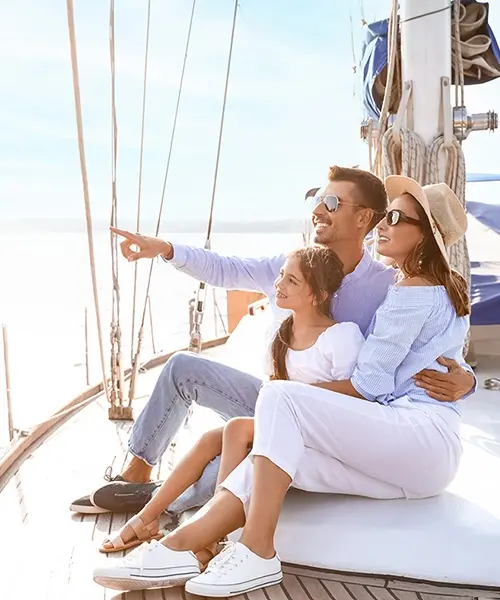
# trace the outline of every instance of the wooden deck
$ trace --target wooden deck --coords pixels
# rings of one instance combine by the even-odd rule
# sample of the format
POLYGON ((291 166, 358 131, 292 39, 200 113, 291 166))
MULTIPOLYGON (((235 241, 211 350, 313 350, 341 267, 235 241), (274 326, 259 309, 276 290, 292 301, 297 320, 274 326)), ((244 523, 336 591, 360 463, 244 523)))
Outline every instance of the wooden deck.
MULTIPOLYGON (((105 467, 111 465, 117 474, 127 458, 127 441, 131 422, 108 422, 106 401, 102 398, 87 407, 51 434, 0 484, 4 486, 0 494, 0 510, 3 544, 1 598, 45 598, 51 600, 84 600, 120 598, 124 600, 187 600, 195 598, 180 588, 124 593, 104 589, 93 582, 91 575, 93 567, 101 560, 114 560, 97 553, 97 546, 109 533, 121 527, 130 515, 103 514, 95 516, 74 515, 67 510, 71 501, 99 486, 105 467)), ((239 596, 238 599, 253 600, 441 600, 456 598, 500 598, 499 590, 473 590, 379 577, 371 577, 284 565, 285 577, 281 585, 239 596)), ((155 477, 164 478, 176 458, 182 454, 198 432, 219 419, 208 411, 197 408, 187 428, 183 430, 155 472, 155 477)), ((142 376, 139 382, 137 408, 144 401, 159 373, 157 369, 142 376)))

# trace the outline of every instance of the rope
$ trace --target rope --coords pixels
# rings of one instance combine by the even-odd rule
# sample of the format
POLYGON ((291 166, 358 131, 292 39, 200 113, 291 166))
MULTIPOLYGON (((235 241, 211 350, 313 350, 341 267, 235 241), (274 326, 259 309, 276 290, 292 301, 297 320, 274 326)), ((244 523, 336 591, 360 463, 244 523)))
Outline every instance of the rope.
MULTIPOLYGON (((439 168, 440 156, 442 152, 446 153, 446 162, 445 181, 450 188, 454 191, 465 210, 466 207, 466 166, 465 157, 460 142, 454 137, 452 147, 444 147, 444 136, 439 136, 434 139, 429 148, 427 162, 427 184, 443 181, 439 174, 439 168)), ((460 240, 449 249, 449 255, 451 266, 461 274, 467 282, 470 290, 470 260, 465 235, 460 240)))
POLYGON ((365 19, 364 6, 363 0, 360 0, 360 11, 362 23, 363 25, 367 25, 367 23, 365 19))
MULTIPOLYGON (((235 0, 229 51, 224 92, 219 133, 217 152, 209 217, 205 249, 210 250, 210 240, 212 228, 215 199, 218 176, 219 165, 226 108, 233 49, 238 6, 238 0, 235 0)), ((206 294, 206 282, 200 282, 197 290, 194 311, 194 322, 190 337, 189 347, 189 351, 200 352, 201 346, 201 327, 204 314, 206 294)))
MULTIPOLYGON (((119 278, 118 241, 117 236, 110 233, 112 277, 112 302, 110 340, 111 349, 110 400, 113 405, 123 405, 123 371, 121 345, 120 312, 120 295, 119 278)), ((111 92, 111 125, 112 129, 111 160, 112 201, 110 225, 117 227, 117 193, 116 180, 117 164, 118 134, 116 110, 115 69, 115 46, 114 23, 114 0, 110 0, 109 38, 110 46, 111 92)))
MULTIPOLYGON (((184 79, 190 45, 192 28, 197 0, 193 0, 191 13, 186 42, 183 62, 179 84, 178 93, 171 134, 161 197, 155 232, 157 237, 160 230, 164 204, 166 188, 170 167, 173 148, 177 127, 178 116, 183 89, 184 79)), ((142 344, 144 327, 147 309, 147 299, 150 293, 150 289, 154 262, 151 261, 146 289, 145 300, 138 335, 136 351, 132 361, 132 371, 129 390, 129 405, 132 403, 135 392, 135 386, 138 369, 139 360, 142 344)))
POLYGON ((95 262, 91 211, 85 153, 81 101, 80 93, 78 65, 74 19, 74 15, 73 0, 66 0, 71 58, 73 86, 75 105, 80 163, 84 199, 86 222, 89 255, 94 301, 95 313, 97 326, 103 384, 108 401, 110 400, 109 391, 106 381, 107 382, 104 354, 98 292, 95 262))
MULTIPOLYGON (((349 12, 350 32, 351 49, 353 64, 352 68, 353 70, 353 74, 356 74, 357 68, 357 62, 356 57, 355 46, 353 26, 352 7, 351 7, 349 12)), ((353 98, 355 95, 355 83, 353 86, 353 98)))
POLYGON ((453 32, 452 41, 453 47, 455 89, 455 106, 464 106, 464 73, 462 51, 462 47, 460 41, 460 27, 459 23, 460 7, 460 0, 454 0, 453 13, 453 32))
MULTIPOLYGON (((142 106, 141 129, 139 168, 138 191, 136 223, 136 231, 140 232, 141 201, 142 187, 143 156, 144 144, 145 121, 147 86, 148 59, 149 51, 150 26, 151 4, 151 0, 148 0, 147 22, 146 31, 146 39, 144 65, 142 106)), ((136 307, 137 285, 138 263, 135 261, 134 268, 133 293, 132 315, 131 336, 131 362, 134 357, 133 344, 135 329, 135 319, 136 307)))
POLYGON ((216 290, 217 289, 213 288, 213 302, 214 314, 215 332, 215 336, 218 337, 217 320, 220 320, 221 325, 225 336, 227 333, 227 328, 218 303, 216 295, 216 290))
POLYGON ((382 177, 384 178, 393 174, 401 174, 421 182, 425 181, 426 155, 426 146, 422 139, 414 132, 407 129, 400 130, 401 145, 391 126, 391 128, 387 130, 382 139, 382 177))
POLYGON ((373 167, 376 173, 380 173, 382 168, 381 163, 382 140, 387 127, 393 87, 394 76, 396 68, 397 56, 398 15, 398 0, 393 0, 392 5, 391 13, 389 21, 389 33, 388 38, 389 52, 387 78, 384 96, 379 121, 378 141, 373 162, 373 167))
MULTIPOLYGON (((452 147, 448 148, 447 173, 447 182, 454 191, 466 210, 466 171, 465 158, 461 146, 464 135, 463 128, 465 124, 462 119, 462 133, 460 142, 454 139, 452 147), (452 186, 448 181, 449 179, 453 184, 452 186)), ((465 107, 464 92, 464 70, 462 56, 462 47, 460 41, 460 0, 454 0, 452 45, 454 45, 454 53, 455 105, 465 107)), ((450 248, 449 254, 451 265, 465 278, 470 293, 471 278, 470 260, 466 236, 463 236, 455 245, 450 248)), ((464 345, 464 357, 468 354, 470 343, 470 329, 464 345)), ((439 152, 439 148, 435 151, 439 152)))

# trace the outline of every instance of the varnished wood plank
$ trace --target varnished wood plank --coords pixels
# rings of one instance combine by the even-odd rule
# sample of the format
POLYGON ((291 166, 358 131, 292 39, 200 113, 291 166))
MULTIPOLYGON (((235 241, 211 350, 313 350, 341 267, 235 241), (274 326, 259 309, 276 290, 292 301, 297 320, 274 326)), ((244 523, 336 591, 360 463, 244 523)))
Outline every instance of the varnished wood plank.
MULTIPOLYGON (((123 593, 119 596, 119 600, 152 600, 153 596, 149 596, 151 591, 134 590, 136 591, 131 591, 123 593)), ((160 600, 161 596, 156 595, 155 598, 156 600, 160 600)), ((160 590, 155 590, 155 593, 160 590)), ((118 598, 115 599, 118 600, 118 598)))
POLYGON ((268 600, 263 589, 259 589, 261 590, 256 590, 248 593, 243 596, 244 600, 268 600))
POLYGON ((307 594, 307 597, 313 600, 332 600, 331 595, 325 587, 320 580, 314 578, 308 577, 300 577, 298 578, 304 589, 307 594))
POLYGON ((345 583, 346 588, 352 595, 357 600, 374 600, 374 597, 368 590, 364 585, 358 584, 349 583, 345 583))
POLYGON ((500 600, 500 589, 494 589, 475 588, 468 586, 448 586, 445 584, 411 581, 405 580, 389 579, 387 583, 387 588, 393 590, 400 590, 417 591, 423 593, 437 594, 446 596, 469 597, 492 598, 500 600))
POLYGON ((157 589, 153 590, 148 590, 144 592, 144 600, 165 600, 164 591, 165 590, 160 589, 157 589))
POLYGON ((322 579, 322 583, 331 595, 334 600, 353 600, 352 596, 346 588, 343 583, 324 579, 322 579))
POLYGON ((372 576, 365 576, 358 574, 339 573, 323 569, 287 564, 283 564, 283 571, 286 573, 310 577, 356 584, 357 583, 364 585, 377 586, 385 587, 387 581, 383 578, 376 578, 372 576))
POLYGON ((395 596, 397 600, 420 600, 417 595, 415 591, 403 590, 402 590, 395 589, 391 590, 395 596))
POLYGON ((395 600, 395 599, 394 595, 390 593, 387 589, 373 586, 367 586, 367 588, 374 597, 377 600, 395 600))
MULTIPOLYGON (((464 597, 452 596, 436 594, 420 593, 418 595, 420 599, 421 600, 453 600, 459 598, 460 600, 464 600, 464 597)), ((468 596, 468 600, 473 600, 473 596, 469 597, 468 596)))
POLYGON ((289 574, 284 574, 282 585, 283 588, 292 600, 303 600, 308 597, 304 591, 304 589, 299 580, 296 576, 289 574))
MULTIPOLYGON (((177 586, 170 588, 166 588, 162 590, 162 600, 184 600, 186 594, 182 586, 177 586)), ((193 596, 189 595, 192 599, 196 598, 197 600, 201 598, 198 596, 193 596)), ((147 600, 150 600, 149 595, 147 600)), ((158 599, 159 600, 159 596, 158 599)))
MULTIPOLYGON (((188 593, 184 588, 183 593, 183 600, 207 600, 206 597, 199 596, 188 593)), ((170 600, 165 595, 163 600, 170 600)))
POLYGON ((281 583, 280 585, 275 585, 270 587, 263 590, 265 599, 268 600, 289 600, 289 599, 281 583))

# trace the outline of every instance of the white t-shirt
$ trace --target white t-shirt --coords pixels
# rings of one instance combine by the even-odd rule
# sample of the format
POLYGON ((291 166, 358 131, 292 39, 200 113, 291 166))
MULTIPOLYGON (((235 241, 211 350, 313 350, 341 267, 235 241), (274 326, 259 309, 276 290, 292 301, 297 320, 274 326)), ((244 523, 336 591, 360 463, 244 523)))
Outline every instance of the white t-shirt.
MULTIPOLYGON (((333 325, 320 334, 314 345, 304 350, 297 350, 289 349, 286 358, 286 364, 289 380, 310 384, 349 379, 355 369, 360 351, 365 339, 358 325, 352 322, 343 322, 333 325)), ((269 346, 266 354, 265 373, 268 379, 271 373, 271 345, 277 330, 274 326, 274 331, 269 337, 269 346)))

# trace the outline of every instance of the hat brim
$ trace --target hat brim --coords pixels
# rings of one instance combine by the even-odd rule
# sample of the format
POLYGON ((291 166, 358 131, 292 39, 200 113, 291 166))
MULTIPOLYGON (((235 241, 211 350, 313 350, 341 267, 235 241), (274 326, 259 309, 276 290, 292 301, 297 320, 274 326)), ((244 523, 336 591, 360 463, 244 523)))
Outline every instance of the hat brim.
POLYGON ((385 180, 385 185, 389 202, 404 194, 411 194, 421 206, 426 214, 436 243, 448 265, 450 264, 448 254, 443 237, 439 230, 431 213, 430 206, 425 193, 421 185, 416 181, 408 177, 400 175, 390 175, 385 180))

